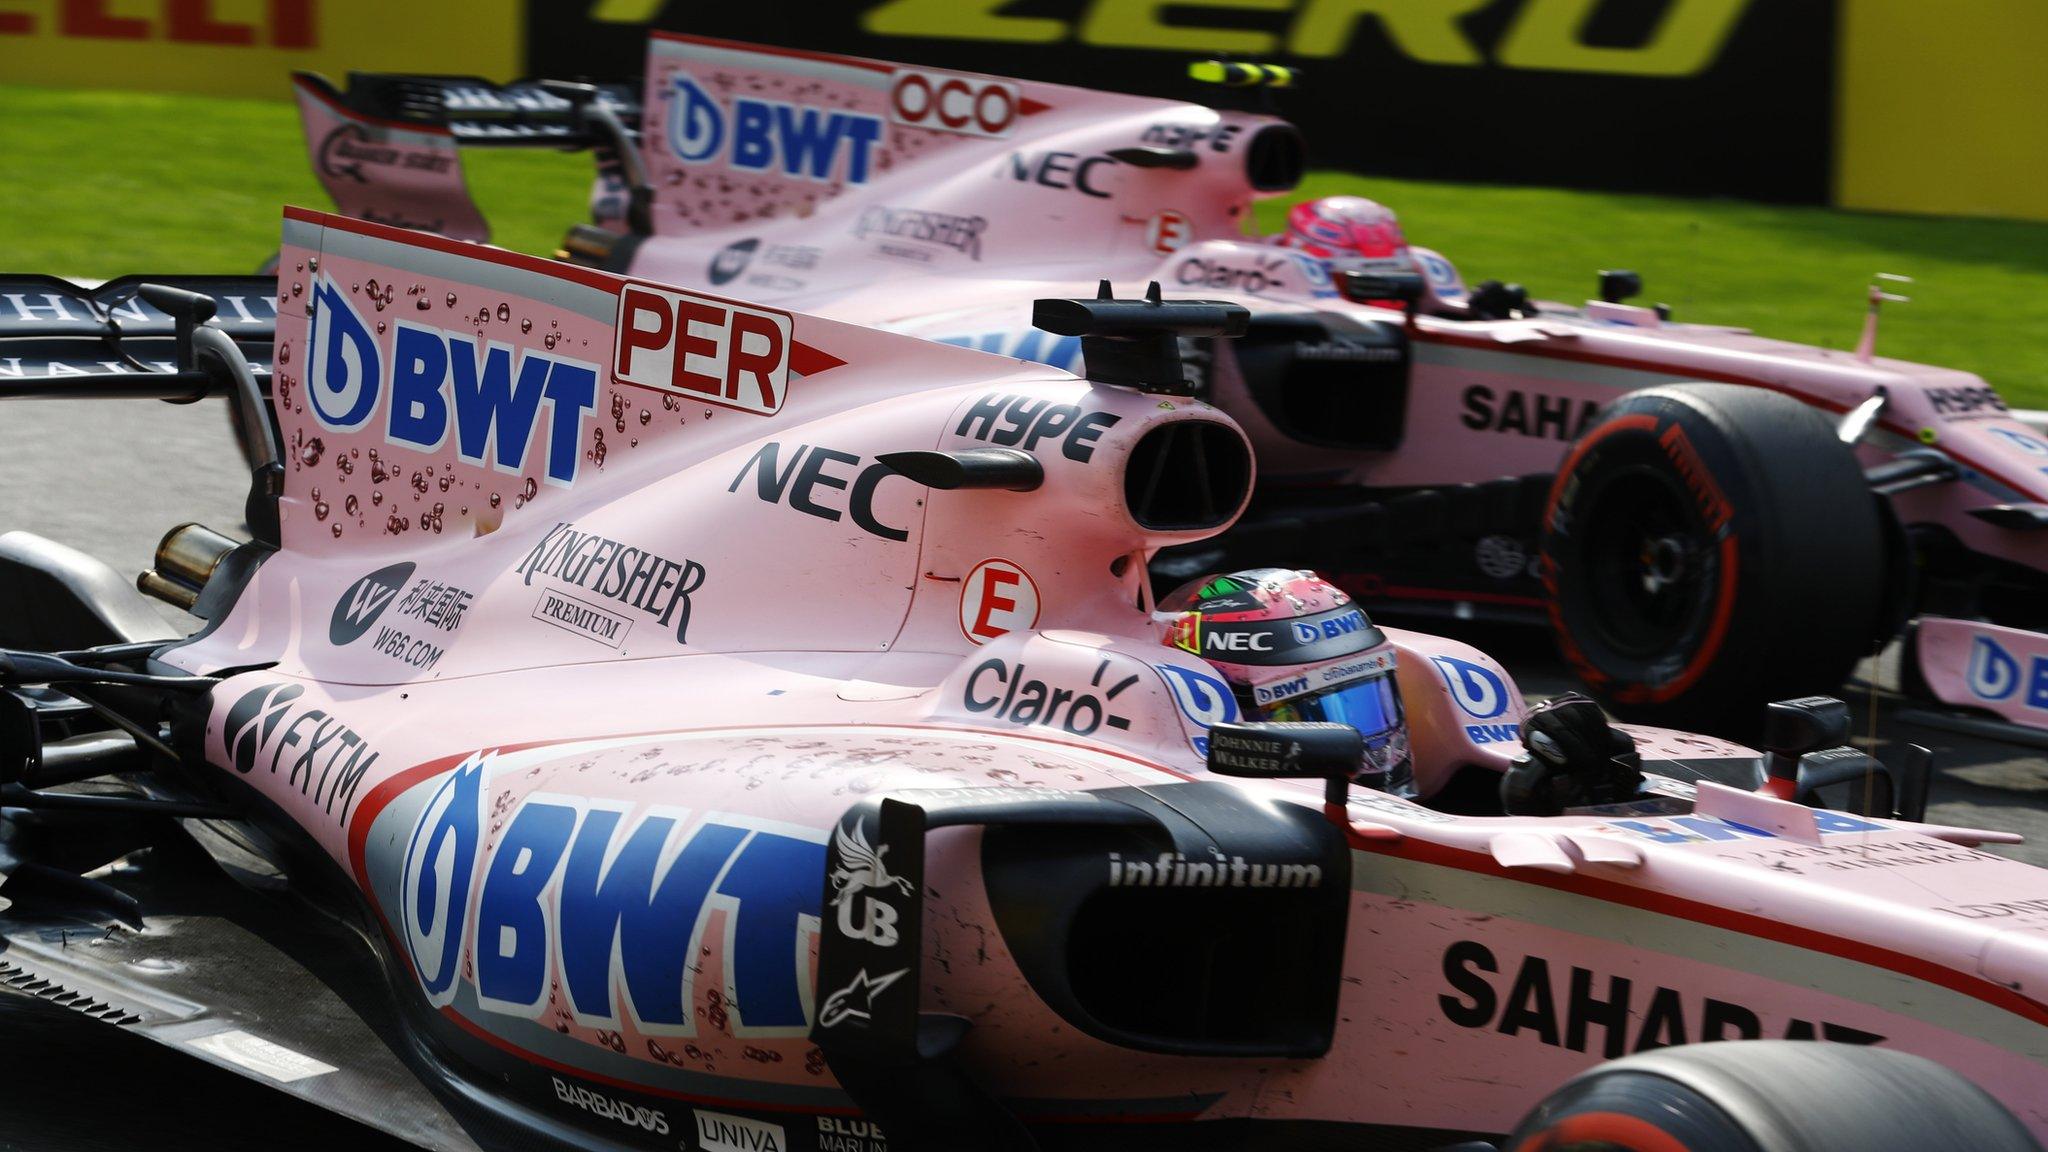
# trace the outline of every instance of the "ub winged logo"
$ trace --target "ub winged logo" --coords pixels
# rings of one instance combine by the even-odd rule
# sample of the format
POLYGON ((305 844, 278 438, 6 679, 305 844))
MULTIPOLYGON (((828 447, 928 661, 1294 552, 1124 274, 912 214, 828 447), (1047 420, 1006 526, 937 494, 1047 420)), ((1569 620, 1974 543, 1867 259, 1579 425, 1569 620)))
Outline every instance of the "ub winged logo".
POLYGON ((844 825, 835 831, 834 847, 842 862, 833 869, 831 878, 836 894, 833 901, 835 907, 843 907, 864 889, 895 888, 907 895, 912 891, 906 878, 891 875, 883 858, 888 850, 887 844, 878 849, 870 846, 865 835, 864 822, 856 819, 850 836, 844 825))
POLYGON ((856 819, 849 828, 844 825, 835 830, 833 849, 837 860, 829 877, 835 893, 831 902, 837 911, 837 926, 843 935, 884 947, 893 947, 900 940, 896 925, 900 913, 886 902, 863 893, 893 889, 906 896, 914 896, 913 886, 907 878, 890 874, 884 858, 889 846, 872 847, 866 837, 863 820, 856 819))

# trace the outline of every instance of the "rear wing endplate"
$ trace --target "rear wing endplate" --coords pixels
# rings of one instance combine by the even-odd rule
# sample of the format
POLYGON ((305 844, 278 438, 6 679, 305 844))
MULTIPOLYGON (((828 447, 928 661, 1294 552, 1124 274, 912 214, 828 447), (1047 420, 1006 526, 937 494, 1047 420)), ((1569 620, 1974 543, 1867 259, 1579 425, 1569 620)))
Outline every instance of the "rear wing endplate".
POLYGON ((641 106, 636 91, 625 86, 525 80, 500 85, 479 77, 351 72, 343 90, 316 73, 300 72, 292 77, 314 173, 344 215, 466 240, 488 241, 490 228, 466 187, 460 152, 463 147, 591 150, 598 175, 591 206, 594 221, 645 232, 652 197, 638 145, 641 106))

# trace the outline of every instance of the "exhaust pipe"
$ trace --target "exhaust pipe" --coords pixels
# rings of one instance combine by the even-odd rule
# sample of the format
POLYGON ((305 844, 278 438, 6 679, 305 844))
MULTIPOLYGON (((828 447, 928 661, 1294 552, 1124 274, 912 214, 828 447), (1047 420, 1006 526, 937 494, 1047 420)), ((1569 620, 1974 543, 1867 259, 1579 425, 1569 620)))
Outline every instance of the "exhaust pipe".
POLYGON ((186 611, 193 610, 202 591, 220 562, 241 543, 197 523, 186 523, 173 528, 162 538, 155 552, 155 567, 140 574, 137 580, 137 588, 145 594, 164 601, 186 611))

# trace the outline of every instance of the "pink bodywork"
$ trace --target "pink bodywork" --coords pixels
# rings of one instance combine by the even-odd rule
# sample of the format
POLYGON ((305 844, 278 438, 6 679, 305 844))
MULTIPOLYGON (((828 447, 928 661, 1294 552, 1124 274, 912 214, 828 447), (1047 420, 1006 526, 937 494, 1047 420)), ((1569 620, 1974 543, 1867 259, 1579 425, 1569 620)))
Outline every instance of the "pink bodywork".
MULTIPOLYGON (((1387 309, 1342 301, 1323 270, 1248 234, 1253 199, 1243 166, 1256 135, 1282 121, 1179 102, 659 33, 650 40, 642 152, 657 192, 653 236, 633 251, 631 271, 671 284, 727 283, 748 299, 783 301, 808 312, 940 338, 1006 332, 1005 352, 1027 339, 1029 299, 1092 294, 1098 278, 1110 278, 1124 295, 1154 279, 1170 294, 1234 300, 1258 312, 1346 313, 1385 322, 1387 309), (822 180, 784 179, 736 168, 721 155, 686 161, 672 135, 670 113, 685 82, 727 107, 734 95, 759 92, 890 121, 864 181, 851 182, 844 160, 822 180), (1020 110, 998 135, 936 129, 928 119, 913 124, 893 110, 906 76, 956 79, 968 92, 1003 89, 1020 110), (1186 146, 1201 158, 1192 170, 1135 167, 1106 154, 1142 144, 1186 146), (739 266, 719 261, 731 244, 759 240, 739 266), (978 227, 944 228, 929 218, 978 221, 978 227)), ((1476 321, 1418 317, 1406 435, 1432 449, 1378 454, 1314 449, 1264 423, 1225 369, 1214 399, 1246 425, 1270 481, 1295 479, 1400 487, 1549 471, 1587 413, 1625 392, 1678 380, 1733 381, 1791 393, 1825 412, 1846 413, 1883 386, 1890 396, 1862 453, 1873 463, 1909 448, 1934 445, 1971 469, 1965 484, 1918 490, 1899 498, 1902 519, 1945 522, 1977 550, 2048 569, 2048 543, 1964 516, 1970 506, 2048 501, 2048 443, 2012 417, 1986 382, 1969 373, 1770 340, 1739 329, 1664 321, 1650 308, 1594 302, 1576 310, 1549 303, 1535 320, 1476 321), (1526 435, 1501 416, 1511 392, 1523 398, 1526 435), (1480 421, 1474 388, 1491 389, 1492 421, 1480 421)))
MULTIPOLYGON (((1036 82, 658 32, 649 40, 640 152, 654 193, 651 236, 635 240, 624 258, 631 274, 1078 370, 1078 343, 1030 328, 1030 300, 1091 294, 1105 277, 1126 297, 1155 279, 1169 295, 1234 300, 1258 314, 1311 314, 1390 324, 1388 309, 1342 300, 1320 264, 1249 234, 1255 190, 1247 172, 1263 134, 1292 131, 1274 117, 1036 82), (780 125, 740 142, 741 101, 758 120, 785 113, 810 129, 801 148, 780 125), (1193 153, 1193 168, 1121 162, 1113 153, 1140 147, 1193 153)), ((1479 321, 1422 314, 1406 330, 1411 356, 1400 447, 1386 452, 1312 443, 1272 422, 1225 344, 1209 372, 1209 398, 1242 425, 1271 489, 1349 484, 1397 490, 1555 472, 1563 449, 1602 406, 1629 392, 1671 382, 1722 381, 1787 392, 1827 415, 1847 414, 1882 389, 1889 398, 1857 449, 1867 467, 1931 446, 1961 466, 1958 481, 1908 489, 1890 498, 1902 525, 1937 525, 1976 553, 2048 572, 2048 532, 1995 525, 1970 513, 2004 505, 2048 506, 2048 440, 2013 418, 1993 388, 1971 373, 1766 339, 1745 330, 1662 320, 1654 309, 1593 301, 1578 309, 1546 302, 1536 319, 1479 321)), ((377 219, 423 213, 461 221, 459 167, 453 183, 372 190, 322 175, 345 212, 377 219)), ((1501 588, 1460 591, 1455 598, 1542 609, 1521 581, 1520 549, 1487 570, 1501 588)), ((1441 599, 1440 590, 1390 586, 1379 572, 1329 573, 1356 596, 1441 599)), ((1418 248, 1417 260, 1439 303, 1463 304, 1457 273, 1442 256, 1418 248)), ((310 145, 330 138, 341 113, 300 80, 310 145)), ((1932 667, 1925 676, 1946 703, 1980 708, 1986 704, 1932 667)), ((459 164, 452 137, 420 140, 459 164)))
POLYGON ((2006 720, 2035 727, 2048 726, 2048 635, 1976 621, 1928 616, 1917 621, 1915 641, 1919 667, 1933 694, 1943 701, 1986 710, 2006 720))
MULTIPOLYGON (((733 964, 750 905, 721 888, 693 932, 682 1023, 657 1024, 616 985, 598 1002, 570 1003, 558 978, 531 1004, 490 999, 475 983, 483 949, 534 954, 535 940, 452 931, 414 915, 421 884, 475 925, 480 877, 529 867, 499 837, 532 806, 731 835, 737 849, 821 851, 852 803, 905 789, 1150 789, 1194 780, 1317 808, 1320 784, 1213 779, 1197 749, 1208 725, 1235 713, 1206 664, 1162 645, 1141 585, 1151 551, 1207 534, 1146 531, 1126 509, 1122 472, 1143 435, 1177 421, 1233 422, 1210 404, 1099 386, 1039 365, 317 213, 286 212, 274 400, 290 458, 281 505, 283 541, 211 629, 165 656, 193 672, 253 667, 216 690, 205 754, 308 833, 360 886, 446 1028, 544 1065, 647 1094, 769 1113, 844 1115, 854 1110, 807 1036, 822 997, 811 970, 833 914, 811 903, 789 929, 801 1008, 771 1017, 753 974, 733 964), (930 490, 872 464, 885 451, 979 448, 996 420, 1028 428, 1046 479, 1035 492, 930 490), (430 832, 469 802, 482 831, 473 875, 452 875, 430 832)), ((2048 875, 1964 845, 1989 835, 1846 817, 1707 786, 1693 815, 1461 818, 1375 792, 1352 796, 1350 921, 1336 1047, 1322 1060, 1195 1060, 1135 1052, 1075 1033, 1031 993, 990 915, 973 831, 934 836, 927 872, 924 987, 887 990, 972 1019, 968 1063, 1026 1118, 1155 1121, 1257 1117, 1502 1131, 1559 1081, 1611 1053, 1726 1034, 1876 1039, 1955 1066, 2048 1135, 2048 875)), ((1524 704, 1507 672, 1468 645, 1392 630, 1425 802, 1460 769, 1499 772, 1515 750, 1524 704)), ((1646 761, 1748 757, 1715 739, 1638 730, 1646 761)), ((562 925, 547 887, 534 900, 550 971, 559 974, 562 925)))

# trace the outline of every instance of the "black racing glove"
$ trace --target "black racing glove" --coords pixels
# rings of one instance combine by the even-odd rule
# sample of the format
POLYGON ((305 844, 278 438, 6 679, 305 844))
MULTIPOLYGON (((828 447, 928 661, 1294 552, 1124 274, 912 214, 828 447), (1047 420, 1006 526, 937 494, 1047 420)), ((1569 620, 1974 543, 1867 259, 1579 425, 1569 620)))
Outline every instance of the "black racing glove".
POLYGON ((1472 288, 1467 295, 1467 305, 1474 318, 1488 320, 1527 319, 1538 315, 1538 307, 1530 300, 1526 289, 1520 284, 1504 283, 1496 279, 1489 279, 1472 288))
POLYGON ((1539 704, 1528 714, 1521 732, 1526 753, 1516 759, 1501 784, 1502 808, 1510 815, 1539 816, 1556 815, 1568 808, 1623 802, 1634 797, 1643 779, 1633 737, 1611 726, 1597 704, 1582 694, 1568 693, 1539 704))

